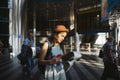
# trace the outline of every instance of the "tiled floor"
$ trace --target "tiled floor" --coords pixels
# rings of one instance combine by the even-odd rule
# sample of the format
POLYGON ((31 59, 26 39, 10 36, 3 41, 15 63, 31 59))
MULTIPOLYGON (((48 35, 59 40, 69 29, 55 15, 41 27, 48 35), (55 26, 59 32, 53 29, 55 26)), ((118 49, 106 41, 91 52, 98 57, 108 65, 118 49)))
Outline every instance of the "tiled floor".
MULTIPOLYGON (((101 75, 103 71, 103 64, 101 59, 96 56, 98 55, 94 55, 95 53, 90 55, 84 54, 86 52, 84 52, 82 58, 74 63, 74 64, 69 70, 66 74, 67 76, 67 80, 99 80, 101 75)), ((3 66, 0 66, 0 80, 29 80, 31 79, 27 79, 27 77, 24 77, 22 73, 22 68, 20 64, 18 59, 16 58, 14 58, 12 62, 10 62, 3 66)), ((37 65, 36 64, 32 70, 32 74, 33 76, 31 80, 36 80, 40 80, 41 75, 38 69, 37 65)))

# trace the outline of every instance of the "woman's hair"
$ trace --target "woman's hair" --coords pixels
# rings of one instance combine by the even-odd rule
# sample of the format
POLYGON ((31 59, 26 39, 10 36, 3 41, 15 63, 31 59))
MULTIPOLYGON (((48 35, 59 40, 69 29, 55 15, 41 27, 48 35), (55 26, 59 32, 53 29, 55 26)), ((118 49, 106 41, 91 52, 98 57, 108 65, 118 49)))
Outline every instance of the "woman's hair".
MULTIPOLYGON (((57 35, 62 32, 63 32, 65 31, 60 31, 58 32, 54 31, 51 36, 48 37, 48 39, 52 45, 53 47, 55 44, 55 35, 57 35)), ((62 41, 60 45, 61 47, 62 49, 63 47, 63 43, 62 41)))
POLYGON ((55 35, 57 35, 61 32, 57 32, 53 31, 53 34, 52 32, 51 36, 48 37, 48 39, 51 43, 53 46, 55 43, 55 35))

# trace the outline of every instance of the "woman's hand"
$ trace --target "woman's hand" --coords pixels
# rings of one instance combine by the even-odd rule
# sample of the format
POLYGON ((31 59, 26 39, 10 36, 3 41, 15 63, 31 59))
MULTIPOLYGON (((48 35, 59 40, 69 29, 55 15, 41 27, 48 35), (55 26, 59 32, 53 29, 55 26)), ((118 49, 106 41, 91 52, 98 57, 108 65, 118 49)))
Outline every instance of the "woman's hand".
POLYGON ((50 64, 54 64, 58 62, 59 60, 56 58, 54 58, 50 60, 50 64))
POLYGON ((59 60, 63 57, 61 56, 63 55, 59 54, 55 57, 58 58, 59 60))
POLYGON ((51 59, 50 64, 54 64, 59 62, 62 56, 61 54, 58 54, 55 58, 51 59))

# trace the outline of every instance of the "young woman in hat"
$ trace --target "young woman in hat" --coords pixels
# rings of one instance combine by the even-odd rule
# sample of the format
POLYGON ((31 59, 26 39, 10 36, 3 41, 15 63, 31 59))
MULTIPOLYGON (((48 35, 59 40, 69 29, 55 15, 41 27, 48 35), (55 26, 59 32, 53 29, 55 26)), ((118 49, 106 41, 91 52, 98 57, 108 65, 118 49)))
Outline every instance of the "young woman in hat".
POLYGON ((46 66, 45 73, 45 80, 66 80, 66 77, 63 64, 61 62, 62 60, 61 55, 65 54, 63 53, 63 49, 61 48, 61 44, 67 35, 67 33, 70 31, 63 25, 57 25, 55 28, 53 33, 51 37, 44 43, 42 48, 41 51, 39 60, 40 64, 44 65, 46 66), (51 47, 51 48, 48 54, 48 49, 50 45, 51 47))

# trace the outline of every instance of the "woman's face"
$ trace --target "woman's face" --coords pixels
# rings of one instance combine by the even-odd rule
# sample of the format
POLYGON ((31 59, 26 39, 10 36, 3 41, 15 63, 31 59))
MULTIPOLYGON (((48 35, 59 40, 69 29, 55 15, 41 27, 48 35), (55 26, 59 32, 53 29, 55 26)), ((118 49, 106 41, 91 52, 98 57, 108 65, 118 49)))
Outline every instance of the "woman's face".
POLYGON ((67 32, 61 32, 57 34, 56 35, 55 37, 57 42, 60 43, 62 42, 67 35, 67 32))

